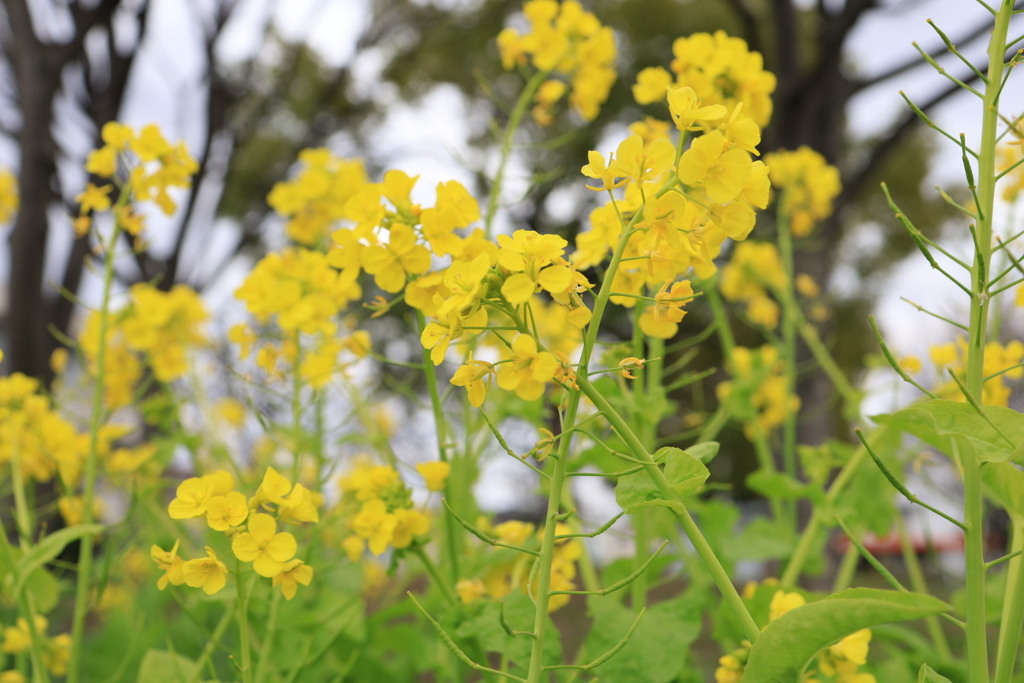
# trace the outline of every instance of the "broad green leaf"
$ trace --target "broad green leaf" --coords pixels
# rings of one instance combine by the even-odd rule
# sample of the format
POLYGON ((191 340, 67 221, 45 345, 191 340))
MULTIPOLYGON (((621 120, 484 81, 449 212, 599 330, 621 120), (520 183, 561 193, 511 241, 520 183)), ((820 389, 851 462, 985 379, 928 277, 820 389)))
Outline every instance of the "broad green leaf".
POLYGON ((149 649, 144 656, 136 679, 138 683, 178 683, 192 679, 197 671, 197 664, 192 660, 179 654, 163 650, 149 649))
POLYGON ((938 673, 927 664, 923 664, 918 675, 918 683, 953 683, 950 679, 938 673))
POLYGON ((764 629, 752 648, 744 673, 744 678, 761 683, 791 683, 797 680, 804 668, 820 650, 855 631, 891 622, 910 620, 941 613, 951 608, 946 603, 928 595, 867 588, 856 588, 840 592, 825 599, 798 607, 772 622, 764 629))
MULTIPOLYGON (((687 664, 686 654, 699 634, 701 626, 701 613, 700 596, 683 596, 659 603, 648 609, 633 635, 626 645, 610 659, 593 670, 603 681, 643 681, 649 683, 667 683, 676 679, 687 664)), ((589 662, 604 654, 620 641, 637 615, 612 597, 594 598, 588 599, 588 611, 594 622, 585 642, 583 660, 589 662)))
POLYGON ((683 496, 700 490, 710 475, 709 471, 702 461, 693 455, 678 448, 667 447, 658 450, 655 455, 656 461, 665 463, 665 475, 678 495, 683 496))
POLYGON ((25 591, 32 595, 36 611, 43 615, 50 613, 58 606, 61 594, 61 584, 45 567, 40 567, 30 574, 28 578, 23 581, 25 591))
POLYGON ((795 548, 797 539, 791 525, 779 520, 758 517, 745 526, 736 536, 736 542, 727 546, 729 552, 733 554, 733 559, 737 561, 744 560, 762 561, 772 559, 777 559, 789 556, 795 548))
POLYGON ((15 596, 19 594, 22 587, 27 579, 32 573, 57 557, 68 544, 85 536, 98 534, 103 530, 103 526, 99 524, 80 525, 80 524, 62 529, 47 535, 41 541, 26 552, 17 563, 17 569, 19 580, 14 589, 15 596))
POLYGON ((664 498, 646 471, 640 471, 632 474, 619 477, 614 490, 617 503, 624 510, 629 510, 637 505, 664 498))
POLYGON ((1001 461, 1012 460, 1024 463, 1024 415, 1014 410, 999 406, 983 406, 984 417, 968 403, 942 399, 933 399, 889 415, 882 415, 872 418, 877 422, 893 425, 915 436, 950 456, 955 458, 957 452, 968 449, 983 461, 1001 461))
POLYGON ((692 445, 686 449, 687 453, 696 458, 705 464, 709 463, 718 453, 720 448, 720 444, 714 441, 710 441, 692 445))

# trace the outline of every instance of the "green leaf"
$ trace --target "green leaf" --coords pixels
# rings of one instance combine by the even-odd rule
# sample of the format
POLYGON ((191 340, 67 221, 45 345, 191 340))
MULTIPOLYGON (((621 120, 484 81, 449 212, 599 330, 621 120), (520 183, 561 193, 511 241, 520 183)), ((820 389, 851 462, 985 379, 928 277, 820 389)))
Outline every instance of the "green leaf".
POLYGON ((617 503, 624 510, 629 510, 638 505, 662 498, 662 495, 648 474, 642 470, 628 475, 619 477, 614 490, 617 503))
POLYGON ((24 554, 17 564, 18 581, 14 587, 14 596, 18 595, 30 575, 58 556, 68 544, 85 536, 98 534, 103 530, 103 526, 99 524, 90 524, 86 525, 76 525, 59 530, 48 535, 24 554))
POLYGON ((138 683, 179 683, 186 680, 191 680, 197 672, 197 664, 192 660, 179 654, 163 650, 149 649, 144 656, 136 679, 138 683))
POLYGON ((877 422, 893 425, 931 445, 950 456, 955 458, 958 451, 968 449, 983 461, 1003 461, 1012 460, 1024 464, 1024 415, 1014 410, 999 406, 983 406, 984 417, 968 403, 942 399, 933 399, 889 415, 882 415, 872 418, 877 422))
POLYGON ((710 441, 692 445, 686 449, 687 453, 706 464, 710 462, 718 453, 720 448, 720 444, 714 441, 710 441))
POLYGON ((918 683, 953 683, 950 679, 938 673, 927 664, 923 664, 918 675, 918 683))
POLYGON ((710 475, 709 471, 702 461, 693 455, 678 448, 666 447, 657 451, 654 456, 656 461, 665 463, 665 476, 672 485, 673 490, 681 496, 696 492, 700 490, 710 475))
MULTIPOLYGON (((701 596, 684 596, 659 603, 649 609, 626 645, 610 659, 594 670, 603 681, 644 681, 650 683, 667 683, 676 679, 687 664, 686 654, 699 634, 701 626, 701 596)), ((612 597, 588 599, 588 611, 594 622, 584 646, 583 661, 592 661, 612 648, 626 633, 636 614, 612 597)))
POLYGON ((867 588, 855 588, 841 592, 819 601, 804 605, 788 612, 768 625, 754 644, 744 672, 744 678, 761 683, 790 683, 797 680, 805 667, 820 650, 848 635, 861 629, 892 622, 910 620, 941 613, 950 609, 946 603, 928 595, 867 588))
MULTIPOLYGON (((506 624, 514 631, 529 632, 533 630, 535 609, 531 598, 521 591, 513 591, 503 598, 504 607, 500 602, 488 601, 478 614, 461 624, 455 634, 460 638, 476 638, 484 650, 501 654, 522 667, 524 672, 529 664, 533 641, 527 634, 509 635, 502 623, 502 616, 506 624)), ((561 658, 561 645, 558 638, 547 638, 544 645, 544 658, 546 663, 554 663, 561 658)), ((553 631, 554 627, 549 621, 548 629, 553 631)))

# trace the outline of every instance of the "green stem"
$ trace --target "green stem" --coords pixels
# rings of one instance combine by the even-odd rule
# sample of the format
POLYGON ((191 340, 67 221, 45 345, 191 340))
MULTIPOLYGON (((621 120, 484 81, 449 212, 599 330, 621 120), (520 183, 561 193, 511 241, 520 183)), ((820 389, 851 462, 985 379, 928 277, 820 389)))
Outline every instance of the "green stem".
POLYGON ((488 195, 484 225, 485 232, 488 240, 493 239, 493 219, 496 212, 507 163, 510 157, 514 138, 524 115, 537 90, 549 75, 551 71, 542 71, 536 73, 526 84, 514 106, 504 132, 499 164, 496 174, 488 195))
POLYGON ((849 588, 851 584, 861 557, 857 546, 852 543, 850 543, 840 562, 832 587, 832 592, 835 593, 849 588))
MULTIPOLYGON (((903 559, 906 566, 911 588, 916 592, 924 594, 931 594, 916 552, 910 540, 902 514, 897 514, 895 519, 900 542, 903 559)), ((925 618, 925 623, 930 637, 938 655, 943 661, 952 661, 952 653, 938 618, 933 615, 925 618)))
MULTIPOLYGON (((983 395, 984 366, 988 311, 988 281, 992 251, 997 127, 999 122, 999 99, 1005 65, 1003 48, 1014 7, 1014 0, 1001 0, 988 48, 988 64, 982 113, 982 132, 977 177, 978 197, 975 254, 971 271, 971 292, 967 360, 965 383, 969 392, 980 399, 983 395)), ((964 521, 968 528, 965 533, 968 674, 971 681, 989 681, 989 668, 986 626, 983 509, 981 485, 981 462, 973 449, 965 449, 961 454, 964 491, 964 521)))
POLYGON ((203 668, 206 667, 213 653, 219 644, 223 634, 231 620, 232 614, 232 610, 225 610, 220 620, 215 627, 196 662, 195 672, 188 683, 197 683, 200 679, 203 668))
MULTIPOLYGON (((109 242, 105 245, 103 285, 100 304, 95 376, 90 417, 88 450, 83 465, 84 488, 83 497, 83 524, 94 523, 93 506, 98 468, 99 434, 104 417, 104 406, 107 336, 110 320, 110 302, 114 271, 114 250, 122 229, 120 222, 116 220, 109 242)), ((79 683, 86 615, 88 611, 94 548, 94 536, 88 535, 81 539, 71 634, 72 639, 67 676, 68 683, 79 683)), ((126 205, 131 194, 127 187, 122 189, 118 202, 119 207, 126 205)))
MULTIPOLYGON (((777 238, 781 262, 785 274, 784 295, 781 301, 786 312, 782 320, 783 327, 782 331, 783 341, 781 357, 785 368, 785 394, 787 398, 796 395, 797 368, 796 330, 797 324, 796 299, 794 291, 794 267, 793 242, 787 214, 784 209, 785 195, 777 203, 777 238)), ((797 476, 796 447, 796 436, 798 411, 788 411, 783 426, 783 440, 782 455, 783 469, 786 474, 793 477, 797 476)), ((795 520, 794 505, 791 501, 785 506, 788 518, 795 520)))
POLYGON ((255 682, 260 683, 265 679, 271 654, 273 650, 273 641, 276 634, 276 627, 280 601, 282 598, 282 592, 275 590, 271 599, 270 609, 265 632, 266 636, 261 646, 255 674, 255 682))
MULTIPOLYGON (((862 443, 842 467, 826 493, 824 505, 813 506, 812 515, 799 540, 797 546, 780 579, 780 588, 787 589, 793 587, 799 578, 817 535, 823 524, 830 519, 830 511, 839 496, 848 484, 862 463, 868 456, 867 450, 862 443)), ((874 431, 868 439, 873 443, 879 443, 888 438, 894 431, 893 427, 886 425, 874 431)))
POLYGON ((599 391, 585 379, 579 378, 578 383, 583 392, 605 416, 636 458, 644 464, 644 468, 666 500, 673 503, 671 508, 698 555, 704 563, 724 598, 740 622, 747 638, 753 643, 758 638, 760 631, 743 602, 731 579, 686 508, 680 497, 672 488, 671 484, 632 430, 599 391))
MULTIPOLYGON (((1007 577, 1003 603, 1003 609, 999 634, 994 683, 1009 683, 1012 679, 1014 667, 1024 622, 1024 562, 1020 554, 1010 560, 1006 572, 1007 577)), ((1010 553, 1024 551, 1024 518, 1018 515, 1011 515, 1012 537, 1010 553)))
POLYGON ((421 545, 415 542, 410 548, 414 554, 418 557, 428 574, 440 590, 449 604, 456 608, 460 605, 459 601, 448 582, 442 577, 436 566, 430 559, 421 545))
MULTIPOLYGON (((435 426, 438 455, 440 462, 448 462, 446 420, 439 390, 436 369, 431 359, 429 350, 423 348, 422 353, 422 367, 426 380, 435 426)), ((455 520, 449 515, 444 515, 445 541, 444 545, 446 553, 450 579, 449 585, 454 585, 459 576, 459 542, 455 520)), ((453 478, 449 476, 445 483, 444 496, 446 500, 459 500, 462 495, 453 495, 453 478)), ((422 331, 427 325, 422 313, 417 311, 418 330, 422 331)), ((465 512, 462 507, 459 512, 465 512)))
POLYGON ((236 571, 235 576, 238 596, 236 605, 239 629, 239 634, 242 664, 241 671, 243 683, 253 683, 253 670, 251 658, 251 644, 248 617, 248 592, 245 584, 248 579, 242 572, 242 563, 239 559, 236 563, 236 571))
MULTIPOLYGON (((49 683, 49 675, 44 663, 43 652, 43 634, 39 633, 35 622, 36 615, 31 594, 27 587, 23 587, 16 596, 19 610, 26 622, 30 638, 30 661, 32 662, 34 683, 49 683)), ((9 543, 6 528, 0 528, 0 552, 2 552, 3 566, 10 568, 14 585, 20 584, 19 572, 9 543)))

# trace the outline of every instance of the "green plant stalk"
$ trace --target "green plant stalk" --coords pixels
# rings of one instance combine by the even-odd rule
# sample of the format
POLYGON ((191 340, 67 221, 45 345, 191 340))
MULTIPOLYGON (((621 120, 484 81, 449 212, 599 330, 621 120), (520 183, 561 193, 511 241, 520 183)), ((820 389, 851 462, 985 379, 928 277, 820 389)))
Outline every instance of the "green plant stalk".
POLYGON ((672 510, 698 555, 704 563, 727 603, 739 620, 746 636, 752 643, 756 641, 760 631, 743 602, 731 579, 686 508, 680 497, 672 488, 671 484, 633 431, 597 389, 585 379, 580 378, 578 383, 582 391, 602 412, 636 458, 644 463, 644 468, 666 500, 673 503, 672 510))
MULTIPOLYGON (((1020 636, 1024 625, 1024 562, 1020 554, 1010 560, 1007 569, 1007 580, 1004 594, 1003 609, 999 634, 994 683, 1011 683, 1020 641, 1020 636)), ((1012 532, 1011 553, 1024 551, 1024 518, 1014 513, 1011 517, 1012 532)))
MULTIPOLYGON (((999 99, 1003 81, 1004 63, 1003 45, 1006 41, 1009 23, 1014 10, 1014 0, 1001 0, 988 48, 988 61, 982 115, 982 131, 977 178, 978 196, 975 256, 971 270, 971 292, 966 375, 965 383, 969 392, 980 399, 983 395, 984 365, 988 311, 988 281, 992 252, 997 127, 999 122, 999 99)), ((964 491, 964 521, 968 527, 965 533, 968 674, 971 681, 989 681, 989 669, 985 607, 985 581, 983 525, 983 503, 981 487, 981 463, 977 454, 971 449, 965 449, 961 454, 964 491)))
MULTIPOLYGON (((548 607, 551 590, 551 570, 555 550, 557 519, 559 515, 562 493, 567 477, 571 438, 567 436, 559 440, 558 456, 551 477, 548 502, 545 518, 544 534, 539 557, 536 562, 537 582, 532 646, 527 678, 527 683, 540 683, 544 670, 543 652, 547 635, 548 607)), ((574 424, 580 400, 580 392, 573 392, 565 413, 563 427, 574 424)))
POLYGON ((537 90, 550 74, 549 71, 539 71, 528 81, 516 102, 514 106, 504 132, 499 164, 496 174, 488 195, 484 224, 485 233, 488 240, 493 239, 493 220, 496 212, 507 163, 510 157, 514 138, 524 115, 537 90))
MULTIPOLYGON (((439 461, 448 462, 446 422, 439 390, 436 369, 430 357, 430 350, 423 348, 422 353, 422 366, 426 381, 434 420, 439 461)), ((444 515, 444 526, 445 532, 444 547, 446 552, 450 584, 454 585, 459 576, 459 554, 460 550, 455 520, 449 515, 444 515)), ((452 476, 446 480, 443 494, 446 499, 457 500, 459 496, 453 496, 452 476)), ((422 332, 427 323, 421 311, 417 311, 418 329, 422 332)))
MULTIPOLYGON (((98 468, 99 433, 104 417, 104 380, 106 367, 107 335, 110 322, 110 302, 114 271, 114 250, 123 227, 116 218, 109 242, 105 245, 103 285, 99 312, 99 324, 96 361, 96 374, 91 407, 88 448, 83 467, 84 488, 83 493, 83 524, 94 523, 93 506, 98 468)), ((85 632, 85 619, 89 606, 89 596, 95 541, 90 534, 81 539, 79 560, 77 570, 75 597, 71 636, 72 640, 67 673, 67 683, 79 683, 82 649, 85 632)), ((125 207, 131 194, 129 187, 123 187, 117 202, 117 207, 125 207)))
POLYGON ((242 573, 242 560, 236 560, 236 589, 238 594, 236 603, 241 654, 241 671, 243 683, 253 683, 253 673, 248 615, 248 592, 245 585, 247 578, 242 573))
POLYGON ((274 591, 271 600, 270 608, 265 631, 265 637, 260 647, 259 657, 257 663, 255 677, 255 683, 261 683, 266 677, 268 666, 273 649, 273 643, 276 632, 279 604, 283 594, 279 591, 274 591))
MULTIPOLYGON (((916 592, 924 594, 931 594, 919 560, 910 540, 902 514, 896 514, 896 524, 900 542, 902 555, 906 566, 911 588, 916 592)), ((926 629, 939 657, 946 661, 952 661, 952 653, 938 618, 933 615, 925 618, 926 629)))
MULTIPOLYGON (((815 537, 826 520, 830 519, 830 510, 839 496, 848 484, 868 454, 866 449, 862 443, 854 452, 840 470, 827 491, 825 505, 814 505, 810 520, 802 533, 795 550, 780 579, 780 587, 784 589, 793 588, 800 576, 815 537)), ((888 425, 884 425, 871 434, 870 440, 882 441, 895 429, 888 425)))
POLYGON ((861 557, 859 550, 852 542, 842 557, 833 582, 832 592, 836 593, 849 588, 851 584, 861 557))
POLYGON ((203 648, 196 662, 195 672, 187 683, 197 683, 201 676, 202 669, 207 666, 213 653, 217 647, 228 624, 230 623, 232 615, 232 610, 226 610, 217 624, 203 648))
MULTIPOLYGON (((793 240, 787 213, 784 209, 786 192, 777 199, 777 239, 780 257, 786 280, 783 287, 785 294, 782 303, 785 312, 782 322, 782 341, 781 358, 785 368, 785 394, 787 398, 796 395, 797 379, 797 357, 796 340, 797 314, 794 310, 795 306, 793 240)), ((798 411, 787 411, 782 431, 783 440, 782 451, 783 472, 792 477, 797 476, 796 446, 797 424, 798 411)), ((785 501, 784 508, 787 514, 786 518, 795 524, 795 501, 785 501)))
MULTIPOLYGON (((646 363, 643 380, 634 384, 634 390, 643 391, 647 397, 652 397, 662 390, 665 346, 663 339, 649 338, 647 356, 652 359, 646 363)), ((634 568, 642 567, 648 561, 647 555, 651 540, 651 513, 646 510, 639 510, 631 516, 635 532, 634 568)), ((660 415, 652 415, 647 411, 638 411, 638 424, 641 438, 648 451, 656 450, 657 430, 660 415)), ((648 587, 648 573, 645 571, 639 575, 630 587, 633 610, 638 611, 646 605, 648 587)), ((634 335, 639 334, 638 317, 634 321, 634 335)), ((643 336, 640 336, 642 354, 643 336)))
MULTIPOLYGON (((556 530, 554 523, 559 513, 562 495, 567 477, 572 433, 576 424, 576 417, 582 391, 571 391, 562 422, 562 436, 558 443, 558 457, 550 480, 549 497, 545 520, 545 531, 542 541, 540 553, 535 565, 538 578, 535 618, 530 660, 527 678, 527 683, 540 683, 544 670, 543 656, 548 622, 547 608, 550 595, 550 573, 554 555, 556 530)), ((612 292, 612 282, 632 233, 633 227, 643 214, 639 210, 623 228, 620 238, 611 257, 594 304, 592 316, 585 335, 577 372, 577 382, 581 385, 586 382, 586 374, 592 354, 597 342, 597 334, 612 292)))
MULTIPOLYGON (((36 614, 28 588, 24 586, 16 596, 19 612, 25 618, 30 637, 30 659, 33 669, 33 683, 49 683, 49 675, 44 663, 42 644, 42 635, 38 631, 35 621, 36 614)), ((6 528, 0 528, 0 548, 4 566, 9 567, 16 586, 20 577, 9 543, 6 528)))

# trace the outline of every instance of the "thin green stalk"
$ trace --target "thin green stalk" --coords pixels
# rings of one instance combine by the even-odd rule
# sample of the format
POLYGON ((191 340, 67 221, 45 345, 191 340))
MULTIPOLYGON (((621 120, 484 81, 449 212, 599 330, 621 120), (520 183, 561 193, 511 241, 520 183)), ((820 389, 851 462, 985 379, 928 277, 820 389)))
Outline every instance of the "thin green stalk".
POLYGON ((265 631, 265 637, 260 647, 259 657, 257 662, 255 678, 255 683, 260 683, 266 678, 268 666, 273 649, 273 642, 275 638, 280 599, 282 599, 282 592, 275 590, 271 599, 270 608, 265 631))
MULTIPOLYGON (((1008 683, 1012 680, 1016 657, 1018 653, 1022 629, 1024 628, 1024 563, 1020 554, 1010 559, 1006 572, 1007 581, 1004 593, 1003 608, 998 642, 994 683, 1008 683)), ((1011 516, 1012 536, 1010 553, 1018 553, 1024 551, 1024 518, 1015 514, 1011 516)))
POLYGON ((833 581, 832 592, 836 593, 849 588, 852 583, 858 565, 860 561, 860 553, 857 547, 851 542, 841 559, 833 581))
MULTIPOLYGON (((976 229, 975 256, 971 270, 971 289, 969 327, 965 384, 970 394, 979 397, 983 395, 984 365, 988 311, 988 280, 991 262, 995 189, 996 143, 1000 92, 1004 69, 1004 46, 1014 6, 1013 0, 1003 0, 998 10, 988 48, 988 65, 982 112, 982 132, 978 163, 978 220, 976 229)), ((961 456, 964 490, 964 521, 968 528, 965 534, 967 605, 967 656, 970 681, 989 681, 989 668, 985 610, 984 519, 980 460, 972 449, 964 449, 961 456)))
POLYGON ((671 509, 708 570, 726 602, 740 622, 746 636, 751 642, 755 642, 760 632, 727 572, 666 477, 629 426, 598 390, 585 379, 579 378, 578 383, 582 391, 606 417, 637 459, 643 462, 645 469, 665 499, 673 504, 671 509))
POLYGON ((197 683, 200 679, 203 668, 206 667, 213 653, 219 645, 223 633, 230 622, 232 617, 232 610, 225 610, 219 622, 218 622, 206 643, 199 657, 196 661, 195 671, 188 683, 197 683))
MULTIPOLYGON (((30 646, 29 653, 33 671, 33 683, 49 683, 49 675, 44 663, 42 644, 44 635, 39 633, 35 620, 36 614, 31 594, 27 588, 22 588, 16 596, 19 612, 25 618, 30 638, 30 646)), ((10 568, 14 585, 18 585, 20 576, 9 544, 6 528, 0 528, 0 552, 2 552, 3 565, 10 568)))
MULTIPOLYGON (((918 557, 910 539, 903 516, 898 514, 896 518, 896 523, 903 559, 907 569, 911 587, 916 593, 931 594, 918 557)), ((953 657, 949 645, 938 618, 933 615, 925 618, 926 629, 939 657, 946 661, 951 661, 953 657)))
MULTIPOLYGON (((83 524, 94 523, 93 507, 98 469, 99 432, 104 418, 104 403, 107 342, 107 334, 110 322, 110 302, 114 271, 114 250, 122 229, 120 221, 115 220, 110 240, 104 247, 104 272, 100 306, 98 312, 99 317, 95 380, 92 399, 88 449, 83 465, 84 488, 82 497, 83 503, 83 524)), ((81 539, 76 585, 71 635, 72 639, 67 676, 68 683, 79 683, 82 651, 85 631, 85 618, 89 608, 89 597, 94 548, 94 536, 88 535, 81 539)), ((130 193, 128 189, 123 187, 116 206, 121 207, 127 204, 130 193)))
POLYGON ((485 232, 488 240, 493 239, 493 219, 496 212, 507 163, 510 157, 515 135, 522 121, 524 115, 537 90, 546 79, 550 71, 539 71, 528 81, 516 102, 514 106, 504 132, 499 164, 488 195, 484 224, 485 232))
MULTIPOLYGON (((430 357, 430 350, 423 348, 422 353, 422 367, 426 381, 434 420, 439 461, 448 463, 446 420, 438 386, 436 369, 430 357)), ((445 515, 445 534, 444 545, 446 553, 450 582, 453 586, 459 575, 459 541, 455 522, 450 515, 445 515)), ((445 481, 444 495, 446 499, 457 500, 459 496, 454 496, 452 476, 445 481)), ((426 324, 423 314, 417 310, 418 327, 421 332, 426 324)))
MULTIPOLYGON (((797 546, 780 579, 780 587, 785 589, 793 587, 799 578, 811 550, 815 538, 822 526, 829 518, 829 511, 868 455, 867 450, 862 443, 847 460, 826 492, 825 504, 813 506, 812 515, 799 540, 797 546)), ((883 441, 891 435, 895 428, 888 425, 884 425, 871 434, 870 441, 877 443, 883 441)))
MULTIPOLYGON (((785 210, 785 195, 777 201, 777 238, 780 258, 785 275, 784 294, 782 304, 786 312, 782 321, 782 336, 783 340, 781 357, 785 370, 785 397, 796 396, 797 380, 797 350, 796 346, 797 326, 796 299, 794 289, 794 266, 793 241, 789 223, 789 218, 785 210)), ((788 411, 782 429, 783 440, 782 453, 783 472, 794 478, 797 473, 796 444, 798 411, 788 411)), ((787 511, 787 518, 794 519, 794 501, 788 501, 785 507, 787 511)))
POLYGON ((243 683, 253 683, 253 673, 248 615, 248 595, 246 583, 248 577, 242 574, 242 562, 237 559, 235 577, 238 596, 236 603, 241 654, 241 671, 243 683))
POLYGON ((430 559, 423 548, 419 543, 414 543, 410 549, 420 560, 425 569, 451 606, 458 608, 460 604, 458 599, 453 592, 451 587, 447 581, 443 578, 435 565, 430 559))

